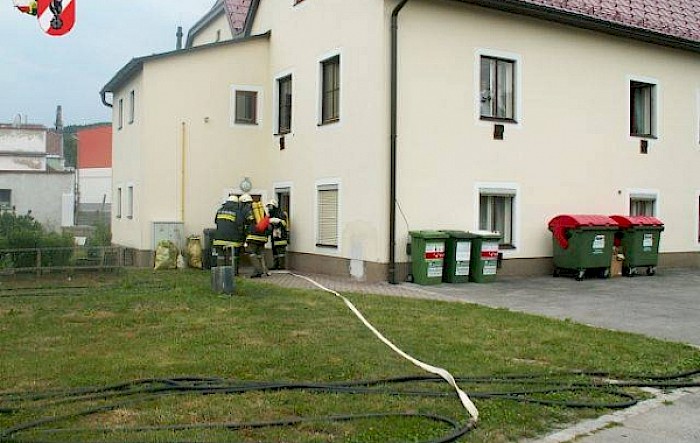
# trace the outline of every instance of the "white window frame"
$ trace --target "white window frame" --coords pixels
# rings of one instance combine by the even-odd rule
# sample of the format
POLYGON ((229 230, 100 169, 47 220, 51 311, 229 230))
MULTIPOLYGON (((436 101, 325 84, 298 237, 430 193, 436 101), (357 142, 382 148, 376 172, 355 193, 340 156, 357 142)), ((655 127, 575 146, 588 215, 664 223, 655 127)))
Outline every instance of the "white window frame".
MULTIPOLYGON (((289 213, 290 217, 294 216, 293 205, 294 187, 293 182, 288 181, 286 182, 273 182, 272 198, 277 199, 277 194, 279 190, 287 190, 289 194, 290 198, 290 209, 289 213)), ((288 240, 288 249, 289 251, 293 244, 292 242, 294 238, 292 235, 288 240)), ((290 225, 292 223, 290 218, 290 225)))
POLYGON ((316 99, 317 107, 317 117, 316 115, 317 128, 321 129, 325 128, 338 127, 342 124, 344 115, 343 108, 345 103, 344 94, 345 89, 344 84, 344 80, 345 76, 344 71, 346 63, 344 59, 342 48, 337 48, 323 54, 317 58, 317 82, 316 89, 317 95, 316 99), (333 122, 323 123, 322 109, 323 93, 323 62, 337 56, 339 59, 339 93, 338 120, 333 122))
POLYGON ((523 99, 524 93, 522 81, 523 63, 521 55, 514 53, 500 50, 484 48, 476 48, 474 56, 474 116, 475 120, 479 126, 491 126, 495 123, 501 123, 509 125, 509 127, 521 128, 524 120, 523 105, 523 99), (488 57, 514 61, 514 116, 513 120, 494 118, 481 119, 481 57, 488 57))
POLYGON ((120 130, 123 128, 124 107, 124 102, 123 98, 119 98, 118 103, 118 108, 117 113, 118 111, 118 125, 117 129, 120 130))
POLYGON ((120 219, 122 218, 122 205, 123 189, 122 185, 118 185, 116 189, 116 194, 115 199, 116 205, 115 218, 120 219))
POLYGON ((295 76, 293 70, 288 70, 277 73, 274 77, 273 80, 274 89, 273 87, 273 109, 274 135, 290 135, 294 133, 294 125, 295 95, 295 76), (279 103, 280 99, 279 92, 279 80, 287 77, 291 77, 292 83, 292 113, 289 132, 284 134, 280 134, 279 119, 279 103))
POLYGON ((229 126, 232 128, 241 128, 258 129, 263 127, 263 115, 262 108, 264 101, 263 89, 261 86, 249 85, 231 85, 230 88, 229 117, 229 126), (256 103, 256 113, 255 124, 243 123, 236 123, 236 91, 249 92, 254 92, 257 94, 256 103))
POLYGON ((131 89, 129 96, 129 113, 128 124, 133 124, 135 120, 135 90, 131 89))
POLYGON ((632 203, 632 199, 643 200, 649 200, 653 201, 653 217, 658 218, 660 217, 660 200, 659 198, 660 194, 658 190, 652 189, 643 189, 636 188, 632 189, 628 189, 626 202, 627 208, 626 214, 631 215, 632 203))
POLYGON ((9 192, 10 196, 9 201, 7 204, 7 207, 4 207, 4 204, 3 206, 1 201, 0 204, 0 208, 3 209, 8 210, 12 208, 13 189, 9 188, 3 188, 2 190, 10 191, 9 192))
POLYGON ((480 230, 480 201, 482 194, 491 195, 512 196, 512 207, 511 247, 505 248, 499 248, 505 258, 518 252, 521 247, 520 240, 521 225, 520 200, 522 197, 520 186, 516 183, 486 182, 475 183, 473 201, 474 199, 474 230, 480 230))
POLYGON ((127 189, 126 196, 126 212, 127 210, 126 217, 127 219, 132 220, 135 218, 135 187, 133 183, 127 183, 126 188, 127 189))
POLYGON ((626 77, 627 111, 627 126, 625 129, 628 139, 636 141, 641 140, 658 140, 661 138, 662 118, 662 87, 660 82, 654 78, 636 75, 629 75, 626 77), (632 121, 631 96, 631 82, 637 82, 649 84, 654 86, 653 90, 652 105, 652 127, 650 136, 640 135, 632 135, 631 131, 632 121))
POLYGON ((327 178, 323 179, 315 180, 314 191, 314 243, 317 253, 328 255, 339 255, 341 250, 342 244, 342 184, 340 178, 327 178), (337 211, 337 246, 318 246, 319 234, 319 192, 321 187, 331 187, 336 186, 338 202, 337 211))

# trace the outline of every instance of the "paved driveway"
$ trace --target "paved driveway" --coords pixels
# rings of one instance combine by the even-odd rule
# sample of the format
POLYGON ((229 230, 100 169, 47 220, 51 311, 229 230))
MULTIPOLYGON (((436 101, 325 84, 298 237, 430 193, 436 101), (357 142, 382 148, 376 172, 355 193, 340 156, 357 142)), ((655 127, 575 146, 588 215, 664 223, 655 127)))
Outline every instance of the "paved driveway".
MULTIPOLYGON (((489 285, 466 284, 434 286, 428 290, 441 296, 491 306, 571 320, 604 328, 639 333, 654 337, 700 346, 700 270, 662 270, 656 276, 620 277, 607 280, 585 280, 581 282, 566 278, 541 277, 537 278, 502 278, 489 285)), ((700 442, 700 389, 678 390, 669 395, 599 419, 581 423, 538 440, 538 443, 568 442, 574 440, 578 443, 692 443, 700 442), (608 426, 614 422, 621 426, 608 426)))
POLYGON ((502 278, 491 284, 445 284, 425 289, 447 297, 475 303, 575 321, 605 328, 639 333, 651 336, 700 346, 700 270, 661 270, 655 276, 619 277, 606 280, 598 279, 587 279, 580 282, 568 277, 502 278))

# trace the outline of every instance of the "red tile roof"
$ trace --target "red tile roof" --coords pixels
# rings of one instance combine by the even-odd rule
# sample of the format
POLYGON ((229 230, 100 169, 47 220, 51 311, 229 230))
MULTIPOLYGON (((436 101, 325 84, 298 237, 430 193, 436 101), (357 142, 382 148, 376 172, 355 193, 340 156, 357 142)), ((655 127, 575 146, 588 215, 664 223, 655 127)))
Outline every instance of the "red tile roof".
POLYGON ((614 23, 659 33, 691 41, 700 42, 700 0, 520 0, 525 3, 535 4, 562 11, 581 15, 614 23))
POLYGON ((240 33, 244 30, 248 13, 252 3, 252 0, 224 0, 224 8, 233 34, 235 35, 240 33))

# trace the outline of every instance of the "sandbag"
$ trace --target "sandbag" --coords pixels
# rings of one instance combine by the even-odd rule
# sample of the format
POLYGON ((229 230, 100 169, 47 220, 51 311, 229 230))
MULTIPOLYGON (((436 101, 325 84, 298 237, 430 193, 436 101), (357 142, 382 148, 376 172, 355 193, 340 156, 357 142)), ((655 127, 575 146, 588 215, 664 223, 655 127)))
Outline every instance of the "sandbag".
POLYGON ((176 269, 177 263, 178 249, 172 241, 168 240, 160 240, 157 246, 155 256, 155 263, 154 270, 172 269, 176 269))
POLYGON ((190 236, 187 241, 187 245, 188 265, 193 268, 202 269, 203 265, 202 262, 203 252, 199 236, 190 236))

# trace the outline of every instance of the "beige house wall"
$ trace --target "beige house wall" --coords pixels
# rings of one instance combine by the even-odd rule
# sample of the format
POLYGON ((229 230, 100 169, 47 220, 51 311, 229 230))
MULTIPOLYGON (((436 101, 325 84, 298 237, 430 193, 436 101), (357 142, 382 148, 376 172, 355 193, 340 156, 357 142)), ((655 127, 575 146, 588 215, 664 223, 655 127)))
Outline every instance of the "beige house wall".
MULTIPOLYGON (((547 221, 561 213, 628 214, 631 193, 656 193, 658 217, 666 223, 660 250, 677 255, 700 251, 698 239, 700 80, 700 59, 698 55, 457 3, 411 0, 399 17, 399 65, 397 261, 408 262, 405 250, 409 229, 477 229, 480 188, 505 188, 516 192, 514 250, 504 250, 504 259, 528 259, 527 273, 546 268, 552 253, 547 221), (493 140, 494 123, 479 119, 479 56, 483 54, 516 59, 517 123, 505 123, 505 140, 493 140), (629 80, 655 82, 658 101, 658 138, 649 140, 649 154, 640 154, 640 139, 629 135, 629 80)), ((213 214, 223 198, 247 176, 264 200, 274 195, 275 187, 291 188, 292 241, 289 248, 300 267, 322 262, 336 272, 380 280, 388 261, 389 159, 389 23, 394 2, 329 0, 322 2, 261 2, 251 33, 271 35, 235 44, 220 44, 146 61, 142 72, 115 94, 114 103, 134 89, 138 97, 136 122, 114 132, 114 186, 135 184, 134 219, 114 219, 114 242, 140 249, 151 249, 152 221, 184 221, 186 234, 201 234, 202 229, 213 226, 213 214), (339 248, 316 248, 316 187, 326 182, 339 184, 339 248), (335 54, 341 57, 340 122, 319 126, 320 62, 335 54), (259 125, 247 126, 231 124, 231 91, 237 88, 259 91, 259 125), (284 136, 284 150, 277 132, 276 80, 291 73, 293 80, 292 132, 284 136)), ((221 25, 217 17, 195 40, 195 45, 211 41, 211 32, 221 25)), ((504 265, 504 270, 514 273, 515 260, 504 265)))
MULTIPOLYGON (((245 89, 260 88, 262 104, 265 98, 262 81, 268 77, 266 39, 235 44, 225 44, 185 52, 147 62, 135 81, 139 107, 138 121, 121 131, 115 131, 114 174, 114 187, 131 184, 135 186, 134 217, 117 219, 113 222, 114 242, 139 249, 152 249, 152 222, 185 222, 185 234, 201 234, 204 227, 212 227, 214 214, 227 190, 235 187, 245 175, 254 175, 252 169, 263 170, 264 154, 261 150, 263 133, 269 131, 263 107, 258 125, 247 127, 232 124, 230 120, 232 108, 232 86, 237 85, 245 89)), ((132 85, 127 85, 115 98, 115 104, 122 93, 127 95, 132 85)))
POLYGON ((225 14, 222 12, 204 28, 198 32, 192 41, 192 46, 194 47, 216 42, 221 41, 230 40, 232 39, 232 35, 228 21, 225 14))
MULTIPOLYGON (((551 257, 551 237, 546 224, 552 217, 564 213, 629 214, 629 196, 637 191, 658 193, 657 216, 667 223, 661 242, 661 252, 700 251, 697 234, 700 151, 697 136, 698 117, 696 92, 700 84, 700 59, 699 55, 451 2, 429 2, 417 0, 409 3, 400 15, 399 96, 399 176, 398 199, 411 229, 478 229, 478 186, 516 189, 516 250, 504 250, 504 258, 551 257), (479 52, 514 58, 521 77, 516 86, 519 104, 518 124, 505 124, 505 140, 493 140, 494 123, 479 120, 478 96, 479 52), (640 139, 629 135, 629 79, 652 81, 657 85, 658 111, 658 138, 649 140, 649 154, 640 154, 640 139)), ((408 238, 406 224, 398 220, 400 243, 408 238)))
POLYGON ((140 213, 140 206, 141 200, 138 195, 143 184, 142 174, 148 170, 143 161, 143 135, 148 127, 146 119, 150 114, 144 111, 145 105, 143 80, 141 75, 137 75, 124 85, 118 93, 113 94, 112 163, 112 236, 115 243, 123 246, 141 249, 145 240, 144 231, 138 222, 140 213), (134 109, 135 113, 133 122, 129 123, 128 113, 130 91, 134 91, 135 103, 134 109), (134 188, 133 213, 130 218, 127 198, 128 190, 130 186, 134 188), (119 105, 121 99, 123 104, 123 114, 121 128, 119 122, 119 105))
MULTIPOLYGON (((364 273, 364 262, 386 262, 388 235, 388 198, 387 53, 382 43, 386 37, 382 2, 372 0, 304 2, 294 6, 272 2, 261 2, 252 30, 254 34, 272 30, 270 41, 270 76, 267 80, 269 89, 275 94, 276 79, 291 74, 293 78, 293 113, 292 132, 285 136, 285 150, 279 150, 279 137, 270 132, 266 134, 265 146, 272 150, 269 160, 270 180, 264 186, 272 191, 276 183, 291 187, 293 235, 290 250, 300 253, 355 260, 355 273, 364 273), (320 183, 338 183, 340 196, 339 219, 339 245, 337 249, 316 247, 316 186, 320 183), (341 89, 340 122, 319 126, 320 61, 337 54, 341 57, 341 89)), ((275 125, 276 110, 272 109, 272 120, 275 125)), ((347 274, 350 265, 347 261, 344 266, 347 274)))

